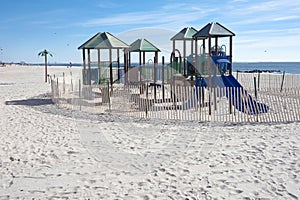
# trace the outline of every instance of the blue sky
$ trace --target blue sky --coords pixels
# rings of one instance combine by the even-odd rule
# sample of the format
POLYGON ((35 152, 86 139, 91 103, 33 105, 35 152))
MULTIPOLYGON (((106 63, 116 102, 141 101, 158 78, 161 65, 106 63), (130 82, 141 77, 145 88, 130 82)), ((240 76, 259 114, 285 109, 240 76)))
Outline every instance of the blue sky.
POLYGON ((233 41, 234 49, 233 61, 300 61, 300 1, 280 0, 212 0, 208 1, 194 0, 180 1, 176 0, 144 1, 131 0, 127 1, 112 0, 108 1, 96 0, 54 0, 50 1, 32 0, 27 1, 19 0, 1 1, 0 24, 0 60, 7 62, 17 62, 24 61, 30 63, 42 63, 44 59, 37 56, 38 52, 46 49, 52 52, 54 56, 48 60, 52 62, 82 62, 82 52, 76 49, 88 39, 98 32, 108 31, 129 44, 138 38, 146 38, 166 52, 171 49, 171 37, 186 26, 193 26, 198 30, 210 22, 218 22, 225 26, 236 34, 233 41))

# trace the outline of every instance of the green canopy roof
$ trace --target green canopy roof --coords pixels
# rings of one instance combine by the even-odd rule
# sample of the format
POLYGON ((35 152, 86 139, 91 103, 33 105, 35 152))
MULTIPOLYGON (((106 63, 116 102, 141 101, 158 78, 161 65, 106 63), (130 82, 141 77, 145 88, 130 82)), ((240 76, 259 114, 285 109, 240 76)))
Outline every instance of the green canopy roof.
POLYGON ((197 32, 197 33, 192 36, 195 38, 206 38, 210 36, 213 37, 222 37, 231 36, 235 36, 235 34, 228 29, 223 26, 217 22, 212 22, 210 23, 209 23, 204 27, 197 32))
POLYGON ((160 52, 160 50, 150 42, 146 39, 138 39, 131 44, 129 49, 127 50, 130 52, 160 52))
POLYGON ((78 49, 117 49, 128 48, 129 46, 124 42, 119 39, 108 32, 99 32, 91 38, 86 42, 79 47, 78 49))
POLYGON ((195 28, 191 27, 187 27, 185 28, 184 28, 178 33, 169 40, 191 40, 193 39, 193 35, 198 32, 197 31, 195 28))

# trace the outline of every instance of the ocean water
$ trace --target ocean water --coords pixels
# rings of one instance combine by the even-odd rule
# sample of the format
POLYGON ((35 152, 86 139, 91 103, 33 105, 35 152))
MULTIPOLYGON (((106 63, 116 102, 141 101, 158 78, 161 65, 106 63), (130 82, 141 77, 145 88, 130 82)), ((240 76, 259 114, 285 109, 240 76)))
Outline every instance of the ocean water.
POLYGON ((300 74, 300 62, 233 62, 233 71, 236 72, 237 70, 240 71, 262 70, 270 70, 281 71, 278 73, 283 73, 285 70, 285 73, 294 74, 300 74))
MULTIPOLYGON (((283 73, 285 70, 285 73, 294 74, 300 74, 300 62, 233 62, 233 70, 234 72, 239 71, 243 71, 260 70, 279 71, 278 73, 283 73)), ((72 66, 77 67, 82 67, 82 63, 78 63, 76 64, 72 64, 72 66)), ((59 66, 69 66, 68 62, 67 64, 57 64, 59 66)), ((139 66, 139 64, 137 63, 133 63, 130 65, 135 66, 139 66)), ((122 67, 123 69, 124 65, 122 62, 120 65, 121 69, 122 67)), ((93 65, 92 68, 97 68, 96 63, 94 67, 93 65)), ((118 67, 115 65, 113 65, 113 67, 118 67)), ((55 65, 56 64, 51 64, 51 65, 55 65)), ((161 63, 159 63, 160 67, 161 63)), ((44 64, 40 64, 38 65, 42 65, 44 64)), ((167 62, 166 65, 168 64, 167 62)))

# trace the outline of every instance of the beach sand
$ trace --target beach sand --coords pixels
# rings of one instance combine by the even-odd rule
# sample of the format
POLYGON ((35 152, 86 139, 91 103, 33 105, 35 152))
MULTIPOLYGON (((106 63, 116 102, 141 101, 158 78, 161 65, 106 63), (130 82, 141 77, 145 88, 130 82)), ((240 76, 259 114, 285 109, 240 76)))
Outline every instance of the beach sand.
MULTIPOLYGON (((179 122, 150 119, 137 119, 106 114, 92 114, 60 108, 51 103, 49 93, 51 89, 50 84, 44 82, 44 68, 36 66, 14 66, 0 69, 0 199, 102 199, 260 199, 300 199, 300 123, 247 123, 242 124, 224 123, 179 122)), ((49 67, 48 71, 51 75, 64 73, 79 73, 80 68, 49 67)))

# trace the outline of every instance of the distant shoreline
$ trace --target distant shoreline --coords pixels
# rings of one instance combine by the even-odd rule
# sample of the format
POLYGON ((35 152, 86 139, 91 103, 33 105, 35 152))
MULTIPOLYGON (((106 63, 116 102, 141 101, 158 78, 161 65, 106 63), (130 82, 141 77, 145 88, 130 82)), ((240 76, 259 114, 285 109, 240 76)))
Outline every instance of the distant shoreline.
MULTIPOLYGON (((42 63, 23 63, 17 62, 19 63, 9 62, 3 62, 5 63, 0 63, 0 66, 43 66, 46 64, 42 63)), ((48 66, 70 66, 70 63, 49 63, 48 66)), ((78 63, 72 63, 72 66, 81 66, 84 64, 78 63)))
MULTIPOLYGON (((268 63, 276 64, 293 63, 299 63, 300 65, 300 61, 278 61, 274 62, 264 61, 241 61, 239 62, 233 62, 233 64, 258 64, 263 63, 261 64, 268 63)), ((38 66, 44 66, 44 63, 35 63, 17 62, 0 62, 1 65, 15 65, 38 66)), ((48 66, 68 66, 71 64, 69 63, 48 63, 48 66)), ((81 66, 84 64, 82 63, 72 63, 72 66, 81 66)), ((138 63, 139 62, 134 62, 133 65, 137 65, 138 63)), ((160 62, 159 64, 161 64, 160 62)), ((168 64, 167 62, 166 64, 168 64)))

